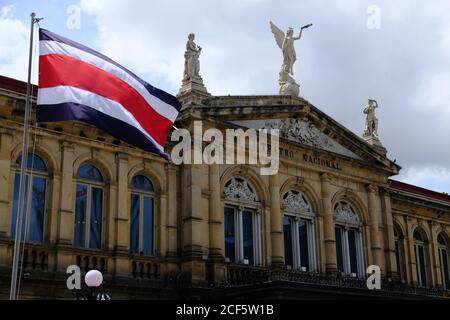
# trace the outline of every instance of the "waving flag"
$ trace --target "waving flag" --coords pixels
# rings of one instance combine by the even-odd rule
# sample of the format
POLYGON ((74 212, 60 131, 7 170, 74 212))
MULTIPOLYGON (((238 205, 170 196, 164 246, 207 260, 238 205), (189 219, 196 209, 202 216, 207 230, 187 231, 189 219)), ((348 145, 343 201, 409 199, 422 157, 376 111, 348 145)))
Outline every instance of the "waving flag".
POLYGON ((39 71, 39 83, 37 109, 37 118, 39 122, 63 121, 72 120, 82 121, 98 127, 113 136, 139 148, 159 154, 169 160, 169 156, 163 151, 169 131, 177 116, 181 107, 179 101, 173 96, 150 85, 122 66, 105 56, 87 47, 44 29, 39 29, 40 50, 39 71))

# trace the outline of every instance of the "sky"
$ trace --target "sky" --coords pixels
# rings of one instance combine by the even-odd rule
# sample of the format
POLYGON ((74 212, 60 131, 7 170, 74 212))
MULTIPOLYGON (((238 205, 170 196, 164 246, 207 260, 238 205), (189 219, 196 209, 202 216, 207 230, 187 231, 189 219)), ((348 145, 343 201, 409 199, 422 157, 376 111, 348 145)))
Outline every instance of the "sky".
MULTIPOLYGON (((181 86, 184 60, 183 56, 188 33, 196 33, 196 43, 202 47, 200 73, 209 92, 214 95, 261 95, 278 93, 278 73, 283 58, 270 30, 269 21, 273 21, 282 31, 292 26, 296 35, 302 25, 313 23, 312 27, 305 30, 301 39, 295 43, 297 59, 294 69, 296 81, 301 85, 301 96, 358 135, 363 133, 365 118, 362 111, 369 98, 378 100, 379 138, 388 151, 388 157, 402 166, 401 172, 395 179, 441 192, 450 192, 450 1, 388 0, 383 1, 347 0, 288 0, 282 1, 256 0, 160 0, 145 1, 139 0, 46 0, 20 1, 0 0, 0 74, 26 81, 30 12, 35 11, 38 17, 43 17, 40 26, 84 44, 103 53, 130 69, 151 84, 175 95, 181 86)), ((36 82, 37 69, 35 65, 32 79, 36 82)))

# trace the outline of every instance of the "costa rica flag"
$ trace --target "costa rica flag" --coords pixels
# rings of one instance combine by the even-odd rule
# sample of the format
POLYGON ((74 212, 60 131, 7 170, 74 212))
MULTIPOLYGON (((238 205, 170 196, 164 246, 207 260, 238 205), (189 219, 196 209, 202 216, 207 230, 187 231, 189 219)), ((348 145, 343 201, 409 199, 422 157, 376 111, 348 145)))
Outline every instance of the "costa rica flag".
POLYGON ((85 46, 44 29, 39 29, 39 84, 37 104, 37 122, 69 121, 74 120, 81 121, 97 127, 115 137, 141 149, 158 154, 169 160, 169 155, 163 151, 170 130, 181 108, 179 101, 170 94, 152 86, 125 68, 104 55, 85 46))

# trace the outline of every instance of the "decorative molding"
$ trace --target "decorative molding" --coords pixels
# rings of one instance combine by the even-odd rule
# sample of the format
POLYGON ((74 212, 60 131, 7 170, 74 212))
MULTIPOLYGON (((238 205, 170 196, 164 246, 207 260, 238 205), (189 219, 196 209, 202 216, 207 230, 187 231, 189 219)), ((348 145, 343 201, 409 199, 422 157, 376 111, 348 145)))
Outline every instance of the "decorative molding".
POLYGON ((301 213, 306 214, 310 216, 313 216, 313 211, 310 205, 306 200, 304 196, 301 192, 292 190, 289 190, 284 197, 283 204, 284 209, 287 211, 297 213, 301 213))
POLYGON ((340 201, 335 208, 334 212, 335 220, 338 223, 342 223, 345 225, 358 226, 358 227, 362 226, 362 222, 360 218, 356 213, 352 207, 348 202, 340 201))
POLYGON ((304 117, 300 119, 296 118, 260 120, 245 120, 231 121, 232 123, 250 128, 261 129, 278 129, 281 138, 283 138, 313 147, 322 149, 347 156, 352 158, 361 160, 360 157, 337 142, 319 129, 307 118, 304 117))
POLYGON ((246 180, 238 178, 231 178, 231 180, 225 185, 224 192, 226 198, 229 199, 242 200, 250 202, 257 202, 257 196, 255 192, 251 188, 246 180))

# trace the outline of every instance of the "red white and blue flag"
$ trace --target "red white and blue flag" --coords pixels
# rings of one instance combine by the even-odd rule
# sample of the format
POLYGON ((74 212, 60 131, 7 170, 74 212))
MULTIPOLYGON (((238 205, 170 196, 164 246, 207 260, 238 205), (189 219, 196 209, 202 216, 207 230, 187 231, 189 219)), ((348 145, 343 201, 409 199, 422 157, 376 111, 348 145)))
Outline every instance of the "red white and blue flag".
POLYGON ((37 118, 39 122, 46 122, 76 120, 91 124, 103 130, 111 135, 143 150, 159 154, 169 160, 169 156, 163 150, 170 130, 180 110, 181 106, 177 98, 165 92, 150 85, 128 70, 109 58, 85 46, 44 29, 39 29, 40 50, 39 71, 39 84, 37 110, 37 118))

